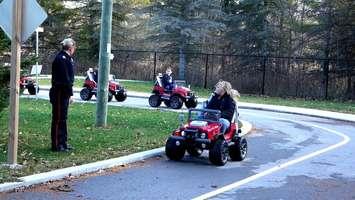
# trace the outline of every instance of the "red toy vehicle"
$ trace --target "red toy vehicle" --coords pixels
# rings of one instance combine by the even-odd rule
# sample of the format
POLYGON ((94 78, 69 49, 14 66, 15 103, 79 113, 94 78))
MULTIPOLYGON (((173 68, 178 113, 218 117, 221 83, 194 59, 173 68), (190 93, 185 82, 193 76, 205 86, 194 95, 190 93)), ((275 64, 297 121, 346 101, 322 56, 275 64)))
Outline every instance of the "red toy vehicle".
MULTIPOLYGON (((123 102, 127 97, 127 93, 125 88, 119 84, 120 83, 116 81, 114 76, 111 76, 109 82, 108 101, 110 102, 114 96, 117 101, 119 102, 123 102)), ((97 96, 97 84, 93 81, 92 81, 87 78, 84 83, 83 85, 83 89, 80 92, 80 96, 82 100, 87 101, 91 99, 93 95, 97 96)))
POLYGON ((192 156, 200 156, 204 150, 209 150, 209 159, 213 164, 221 166, 225 165, 228 159, 228 153, 231 160, 236 161, 244 160, 247 154, 247 143, 246 139, 240 136, 241 131, 238 127, 238 114, 235 113, 231 124, 225 134, 220 133, 221 124, 218 121, 221 114, 219 110, 203 109, 190 109, 188 123, 175 130, 166 142, 165 151, 168 158, 175 161, 181 160, 184 156, 186 151, 192 156))
POLYGON ((30 77, 26 76, 22 76, 21 78, 20 76, 20 89, 21 93, 26 89, 27 89, 29 94, 31 95, 35 95, 36 93, 36 86, 37 88, 37 94, 39 90, 39 86, 38 88, 37 85, 36 80, 30 77))
POLYGON ((153 88, 152 94, 149 98, 149 105, 152 107, 159 107, 163 101, 167 107, 170 107, 174 109, 179 109, 183 106, 184 102, 187 108, 195 108, 197 105, 197 96, 188 88, 181 86, 176 86, 173 90, 169 91, 166 91, 162 84, 161 78, 162 78, 161 74, 157 76, 157 79, 153 88))

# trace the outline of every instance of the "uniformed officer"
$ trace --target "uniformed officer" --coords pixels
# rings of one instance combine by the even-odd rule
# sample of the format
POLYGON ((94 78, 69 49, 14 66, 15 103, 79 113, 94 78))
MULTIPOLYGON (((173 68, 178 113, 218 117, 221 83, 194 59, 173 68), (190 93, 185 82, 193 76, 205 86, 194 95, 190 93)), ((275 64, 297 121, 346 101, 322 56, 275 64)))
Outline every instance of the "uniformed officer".
POLYGON ((50 99, 52 106, 52 120, 51 129, 52 151, 62 151, 66 152, 72 149, 67 142, 67 137, 68 133, 67 129, 67 125, 68 105, 72 102, 74 77, 74 62, 72 57, 74 53, 76 48, 75 42, 72 38, 68 38, 61 41, 62 47, 62 51, 59 52, 55 58, 52 64, 52 86, 49 93, 50 99))

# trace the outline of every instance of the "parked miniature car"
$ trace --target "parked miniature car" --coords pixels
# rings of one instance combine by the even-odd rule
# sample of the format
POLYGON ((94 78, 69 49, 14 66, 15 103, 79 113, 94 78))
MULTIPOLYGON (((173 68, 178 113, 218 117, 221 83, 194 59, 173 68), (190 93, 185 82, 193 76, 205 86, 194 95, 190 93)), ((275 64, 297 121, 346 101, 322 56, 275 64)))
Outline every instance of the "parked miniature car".
POLYGON ((156 81, 152 90, 152 94, 149 98, 149 105, 152 107, 159 107, 163 101, 167 107, 170 107, 174 109, 179 109, 183 106, 184 102, 187 108, 194 108, 196 107, 198 102, 197 99, 198 98, 191 89, 183 86, 178 85, 174 87, 171 91, 165 90, 165 89, 162 84, 161 80, 162 76, 160 73, 156 78, 156 81))
POLYGON ((166 154, 169 159, 177 161, 181 160, 184 156, 186 151, 192 156, 200 156, 204 150, 209 150, 209 159, 211 163, 220 166, 226 165, 229 156, 234 161, 240 161, 244 160, 247 154, 247 140, 240 135, 241 131, 238 126, 238 114, 235 112, 232 122, 225 134, 220 133, 221 125, 218 120, 220 119, 221 112, 217 110, 205 109, 190 109, 188 115, 188 120, 187 124, 183 125, 172 133, 167 140, 165 147, 166 154))
POLYGON ((20 79, 20 89, 21 93, 26 89, 27 89, 29 94, 31 95, 35 95, 36 93, 36 87, 37 89, 37 94, 39 90, 39 86, 38 88, 37 85, 36 80, 31 77, 27 76, 21 76, 20 79))
MULTIPOLYGON (((113 97, 119 102, 123 102, 127 97, 127 92, 125 88, 119 84, 119 82, 115 79, 114 75, 110 75, 109 83, 108 100, 109 102, 112 101, 113 97)), ((80 92, 80 96, 82 100, 87 101, 91 99, 93 95, 97 96, 97 86, 96 82, 86 78, 83 85, 83 89, 80 92)))

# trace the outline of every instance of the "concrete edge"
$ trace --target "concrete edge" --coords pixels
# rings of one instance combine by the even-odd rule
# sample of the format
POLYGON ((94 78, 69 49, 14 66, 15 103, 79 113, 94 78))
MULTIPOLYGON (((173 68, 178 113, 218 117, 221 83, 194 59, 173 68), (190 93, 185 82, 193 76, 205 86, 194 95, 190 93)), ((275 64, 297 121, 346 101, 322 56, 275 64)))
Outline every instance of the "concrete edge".
MULTIPOLYGON (((65 168, 43 173, 31 175, 19 178, 20 182, 13 182, 0 184, 0 192, 4 192, 23 187, 26 187, 37 184, 45 183, 49 181, 59 180, 69 176, 77 176, 98 171, 101 170, 132 163, 163 154, 165 150, 165 146, 160 148, 158 148, 142 152, 132 154, 125 156, 96 162, 82 165, 78 166, 65 168)), ((243 125, 241 129, 242 129, 242 136, 246 135, 252 128, 252 124, 246 121, 242 120, 241 121, 243 125)))
POLYGON ((252 128, 252 124, 249 122, 244 120, 240 120, 242 124, 241 131, 241 132, 240 136, 244 136, 248 134, 251 130, 252 128))
POLYGON ((160 147, 162 148, 158 148, 121 157, 105 160, 78 166, 65 168, 43 173, 31 175, 19 178, 20 182, 13 182, 0 184, 0 192, 3 192, 23 187, 27 187, 31 185, 43 183, 50 181, 62 179, 69 176, 76 176, 88 173, 95 172, 100 170, 122 165, 132 163, 139 161, 156 156, 161 155, 164 151, 164 147, 160 147))

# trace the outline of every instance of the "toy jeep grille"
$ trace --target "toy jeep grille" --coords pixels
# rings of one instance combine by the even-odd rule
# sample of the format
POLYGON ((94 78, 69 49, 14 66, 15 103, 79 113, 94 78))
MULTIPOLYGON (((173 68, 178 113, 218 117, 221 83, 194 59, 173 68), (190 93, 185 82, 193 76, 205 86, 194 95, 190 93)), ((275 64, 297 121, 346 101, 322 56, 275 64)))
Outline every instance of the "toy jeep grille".
POLYGON ((185 131, 186 137, 187 139, 191 139, 197 137, 198 135, 198 130, 196 129, 186 129, 185 131))

